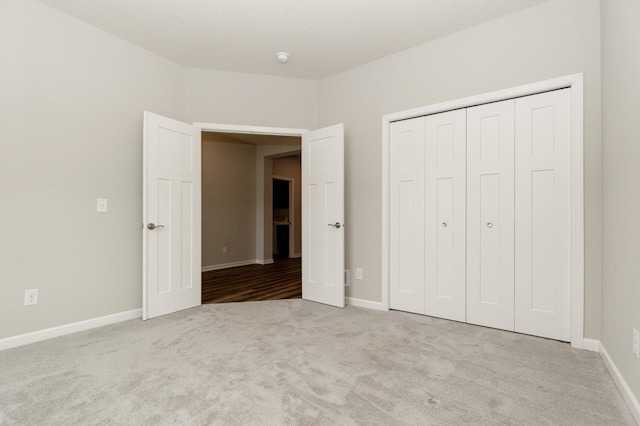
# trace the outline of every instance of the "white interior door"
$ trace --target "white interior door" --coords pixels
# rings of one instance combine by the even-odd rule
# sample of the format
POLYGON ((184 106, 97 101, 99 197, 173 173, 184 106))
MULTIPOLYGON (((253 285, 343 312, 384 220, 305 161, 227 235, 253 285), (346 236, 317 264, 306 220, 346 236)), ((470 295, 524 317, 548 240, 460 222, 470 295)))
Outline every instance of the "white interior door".
POLYGON ((425 133, 425 117, 391 123, 390 128, 391 140, 390 151, 390 308, 416 313, 425 314, 425 269, 424 265, 425 251, 424 217, 425 195, 424 165, 425 161, 424 141, 425 133))
POLYGON ((341 307, 345 305, 344 285, 344 125, 340 124, 306 133, 302 136, 302 223, 303 227, 302 238, 303 247, 302 260, 302 295, 303 299, 341 307))
POLYGON ((465 321, 466 281, 466 122, 466 110, 462 109, 425 117, 425 269, 425 314, 452 320, 465 321))
POLYGON ((194 126, 151 113, 144 112, 143 163, 143 318, 148 319, 195 306, 201 305, 201 130, 194 126))
POLYGON ((565 341, 570 341, 570 273, 571 259, 570 244, 571 240, 570 221, 570 89, 565 89, 521 98, 515 100, 516 121, 515 170, 516 207, 515 250, 515 331, 565 341))
POLYGON ((514 331, 514 107, 514 99, 467 108, 467 322, 480 325, 514 331))

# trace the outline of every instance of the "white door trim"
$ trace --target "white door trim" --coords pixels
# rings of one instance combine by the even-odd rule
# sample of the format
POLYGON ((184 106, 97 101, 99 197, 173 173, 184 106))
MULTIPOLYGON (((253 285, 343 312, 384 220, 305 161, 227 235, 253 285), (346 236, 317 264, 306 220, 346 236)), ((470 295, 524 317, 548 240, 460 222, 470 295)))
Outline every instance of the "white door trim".
POLYGON ((583 155, 583 74, 579 73, 544 81, 418 108, 382 116, 382 271, 382 309, 389 310, 389 264, 390 224, 389 220, 390 180, 390 123, 397 121, 463 108, 565 88, 571 88, 571 242, 571 345, 576 348, 584 349, 584 206, 583 155))
POLYGON ((194 122, 193 125, 200 128, 203 131, 217 132, 264 135, 285 136, 301 136, 309 131, 308 129, 271 127, 259 126, 237 125, 230 124, 208 123, 194 122))

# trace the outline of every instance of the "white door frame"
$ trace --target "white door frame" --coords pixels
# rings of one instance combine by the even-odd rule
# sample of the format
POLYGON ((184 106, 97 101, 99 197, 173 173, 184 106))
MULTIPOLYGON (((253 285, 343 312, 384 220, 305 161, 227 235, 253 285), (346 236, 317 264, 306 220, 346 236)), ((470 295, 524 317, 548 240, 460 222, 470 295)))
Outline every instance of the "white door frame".
MULTIPOLYGON (((200 128, 201 131, 246 134, 300 137, 309 131, 308 129, 271 127, 227 124, 194 122, 193 125, 200 128)), ((258 201, 256 207, 256 237, 263 236, 257 239, 257 246, 263 245, 265 232, 266 232, 265 225, 264 198, 264 181, 261 185, 257 185, 256 192, 256 200, 258 201)), ((256 251, 257 262, 265 262, 266 260, 260 257, 256 251)), ((301 150, 301 146, 296 148, 301 150)), ((263 178, 258 176, 257 179, 263 178)), ((272 227, 274 225, 268 224, 272 227)))
POLYGON ((289 182, 289 226, 289 250, 288 257, 293 258, 295 253, 294 249, 295 235, 295 196, 294 192, 295 186, 295 179, 283 176, 273 175, 271 180, 280 180, 289 182))
POLYGON ((386 115, 382 116, 382 266, 382 308, 389 310, 390 221, 390 204, 390 123, 397 121, 463 108, 565 88, 571 88, 571 210, 571 346, 584 349, 584 205, 583 154, 583 74, 579 73, 558 78, 465 98, 386 115))

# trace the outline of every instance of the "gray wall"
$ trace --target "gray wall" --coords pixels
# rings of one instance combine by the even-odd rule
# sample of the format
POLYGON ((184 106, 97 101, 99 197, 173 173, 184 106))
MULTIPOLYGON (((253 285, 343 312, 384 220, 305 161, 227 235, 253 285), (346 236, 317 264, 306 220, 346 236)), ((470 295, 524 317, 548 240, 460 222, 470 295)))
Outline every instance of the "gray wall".
POLYGON ((202 267, 256 259, 256 169, 255 165, 256 147, 249 144, 214 142, 215 134, 210 134, 202 144, 202 267), (222 247, 227 246, 228 254, 223 254, 222 247))
POLYGON ((184 71, 181 67, 97 29, 31 0, 1 0, 0 5, 0 245, 0 338, 134 309, 141 308, 142 137, 142 111, 147 110, 180 119, 184 118, 184 71), (23 308, 24 289, 40 288, 40 304, 23 308), (108 198, 109 213, 96 214, 97 197, 108 198))
POLYGON ((636 0, 604 0, 602 4, 603 136, 603 335, 602 342, 631 388, 636 398, 640 400, 640 360, 631 354, 632 328, 640 329, 640 200, 638 196, 640 188, 640 3, 636 0))
POLYGON ((586 307, 585 331, 587 337, 600 339, 601 309, 601 156, 600 65, 600 20, 598 0, 559 0, 546 3, 387 57, 321 81, 320 98, 321 126, 344 121, 346 128, 346 224, 346 263, 349 268, 364 267, 365 280, 353 281, 347 292, 350 297, 381 301, 381 115, 580 72, 585 72, 585 125, 586 307))
POLYGON ((188 122, 211 122, 215 123, 313 129, 318 121, 318 85, 316 80, 310 80, 251 74, 186 68, 186 117, 188 122))

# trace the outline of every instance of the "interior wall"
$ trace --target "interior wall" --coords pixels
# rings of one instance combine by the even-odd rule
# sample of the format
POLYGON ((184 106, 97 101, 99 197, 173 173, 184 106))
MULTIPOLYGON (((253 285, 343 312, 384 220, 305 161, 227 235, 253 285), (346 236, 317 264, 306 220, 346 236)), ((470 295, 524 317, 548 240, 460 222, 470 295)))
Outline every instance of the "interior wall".
POLYGON ((640 110, 640 82, 638 78, 640 74, 640 3, 636 0, 601 1, 602 21, 603 123, 603 328, 602 343, 614 361, 635 395, 636 400, 640 400, 640 360, 631 353, 632 327, 640 331, 640 229, 640 200, 637 195, 640 184, 640 169, 637 164, 640 157, 640 121, 638 117, 640 110))
POLYGON ((300 150, 299 147, 288 145, 258 145, 256 148, 256 258, 263 263, 267 263, 273 261, 273 241, 272 237, 273 215, 272 185, 273 167, 273 160, 275 156, 279 157, 283 155, 292 154, 300 150))
POLYGON ((293 179, 294 209, 293 224, 294 222, 294 255, 301 255, 302 249, 301 237, 302 235, 301 194, 301 158, 299 153, 298 155, 276 158, 273 159, 272 171, 273 175, 293 179))
POLYGON ((201 122, 259 126, 311 129, 316 127, 318 119, 318 84, 316 80, 300 79, 242 73, 186 68, 186 116, 189 122, 201 122))
POLYGON ((215 134, 211 133, 202 144, 202 262, 203 268, 211 266, 243 261, 251 261, 256 259, 255 248, 255 236, 256 186, 255 165, 256 145, 247 144, 216 142, 215 134), (227 246, 227 254, 223 253, 223 246, 227 246))
POLYGON ((0 0, 0 205, 0 338, 135 309, 141 308, 142 196, 142 113, 146 110, 179 119, 185 118, 184 71, 181 67, 111 35, 32 0, 0 0), (39 288, 39 305, 23 307, 24 290, 39 288), (96 213, 96 198, 108 198, 108 213, 96 213))
POLYGON ((364 280, 352 280, 347 296, 381 302, 381 117, 386 114, 576 73, 583 72, 585 87, 585 231, 586 247, 585 332, 587 337, 599 339, 601 319, 601 182, 600 41, 599 0, 553 0, 542 4, 392 55, 343 73, 324 79, 320 83, 320 126, 344 122, 346 130, 345 154, 346 186, 346 264, 349 269, 364 268, 364 280))

